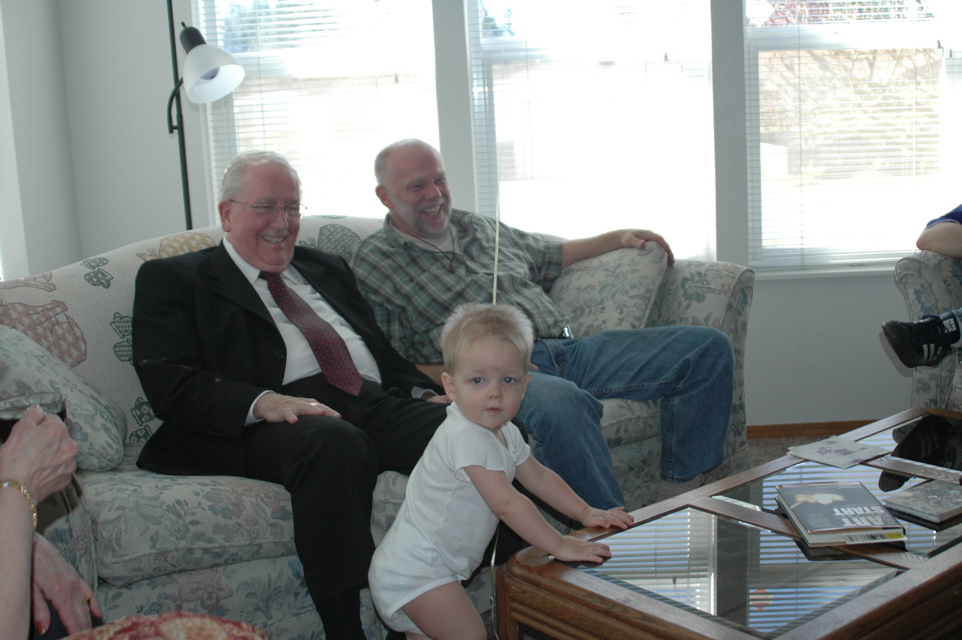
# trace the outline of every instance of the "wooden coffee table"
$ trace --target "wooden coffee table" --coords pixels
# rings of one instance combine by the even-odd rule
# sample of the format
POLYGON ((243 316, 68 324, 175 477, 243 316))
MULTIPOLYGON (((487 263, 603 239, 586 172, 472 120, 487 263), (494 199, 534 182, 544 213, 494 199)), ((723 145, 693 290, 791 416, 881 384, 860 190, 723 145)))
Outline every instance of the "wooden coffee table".
MULTIPOLYGON (((880 470, 910 471, 913 476, 959 480, 962 473, 925 467, 887 457, 848 469, 839 469, 787 456, 633 513, 637 524, 624 533, 590 528, 574 534, 586 539, 603 539, 612 546, 613 558, 599 567, 574 566, 556 561, 534 547, 517 552, 497 573, 498 625, 501 640, 518 640, 522 624, 557 639, 622 638, 748 640, 753 638, 859 640, 962 638, 962 548, 962 524, 951 523, 940 530, 904 521, 909 541, 903 545, 864 545, 812 550, 794 542, 799 536, 790 522, 776 514, 772 494, 775 483, 857 478, 880 497, 885 495, 876 487, 880 470)), ((892 429, 913 423, 931 411, 962 419, 962 414, 915 408, 863 427, 844 436, 893 448, 892 429)))

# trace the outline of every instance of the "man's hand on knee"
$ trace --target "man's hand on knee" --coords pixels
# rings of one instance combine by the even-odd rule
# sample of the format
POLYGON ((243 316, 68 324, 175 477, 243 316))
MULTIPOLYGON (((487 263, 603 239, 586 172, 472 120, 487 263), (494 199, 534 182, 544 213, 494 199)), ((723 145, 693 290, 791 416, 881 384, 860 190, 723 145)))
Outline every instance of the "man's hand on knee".
POLYGON ((310 398, 302 398, 273 393, 267 393, 259 398, 254 406, 253 414, 256 419, 272 423, 287 422, 292 424, 297 422, 300 415, 326 415, 340 419, 340 413, 310 398))

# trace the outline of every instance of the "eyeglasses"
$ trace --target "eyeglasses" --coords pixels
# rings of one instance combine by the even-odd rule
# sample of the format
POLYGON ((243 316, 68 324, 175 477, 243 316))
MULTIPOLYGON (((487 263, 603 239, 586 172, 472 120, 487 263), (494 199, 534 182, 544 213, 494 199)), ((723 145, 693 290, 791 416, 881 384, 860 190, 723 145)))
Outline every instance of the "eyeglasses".
POLYGON ((288 219, 299 219, 307 207, 294 203, 283 206, 283 207, 275 203, 251 204, 241 202, 231 199, 227 201, 245 206, 253 210, 261 217, 272 217, 277 215, 278 211, 283 210, 288 219))

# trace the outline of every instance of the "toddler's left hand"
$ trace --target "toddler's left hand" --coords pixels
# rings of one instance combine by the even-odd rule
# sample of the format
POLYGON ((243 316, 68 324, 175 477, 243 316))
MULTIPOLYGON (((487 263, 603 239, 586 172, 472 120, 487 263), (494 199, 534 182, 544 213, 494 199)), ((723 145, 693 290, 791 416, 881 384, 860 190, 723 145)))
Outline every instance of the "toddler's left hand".
POLYGON ((633 523, 634 519, 630 514, 626 512, 624 507, 618 507, 607 510, 603 510, 591 507, 588 507, 583 513, 580 519, 581 523, 585 526, 614 527, 625 529, 633 523))

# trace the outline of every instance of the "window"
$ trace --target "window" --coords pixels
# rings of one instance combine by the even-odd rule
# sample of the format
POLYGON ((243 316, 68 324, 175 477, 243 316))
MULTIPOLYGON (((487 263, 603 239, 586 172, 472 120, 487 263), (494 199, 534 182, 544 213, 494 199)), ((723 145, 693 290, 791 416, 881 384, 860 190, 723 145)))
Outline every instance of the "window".
MULTIPOLYGON (((679 257, 714 257, 714 185, 709 0, 652 3, 639 0, 608 0, 597 3, 550 0, 469 0, 473 104, 479 212, 494 216, 499 206, 505 223, 529 230, 548 231, 564 237, 582 237, 621 227, 649 228, 665 236, 679 257)), ((247 78, 232 96, 206 108, 213 192, 226 163, 241 150, 266 147, 285 153, 300 172, 309 213, 381 215, 373 195, 372 158, 388 141, 414 136, 438 144, 431 0, 331 0, 314 2, 285 0, 195 0, 198 22, 207 39, 233 53, 247 69, 247 78)))
POLYGON ((373 161, 378 150, 400 138, 417 137, 438 145, 432 12, 431 0, 194 0, 199 25, 208 42, 219 45, 236 57, 246 69, 246 79, 231 96, 208 107, 207 124, 214 195, 219 192, 219 181, 228 162, 240 151, 267 148, 285 154, 300 174, 307 214, 382 216, 383 209, 374 196, 373 161))
POLYGON ((469 38, 473 83, 475 139, 479 210, 492 217, 499 210, 504 223, 527 230, 546 231, 568 238, 582 237, 617 228, 650 228, 666 237, 678 257, 714 257, 715 216, 710 11, 709 0, 650 2, 639 0, 607 0, 592 2, 568 0, 469 0, 469 38))
POLYGON ((960 173, 958 95, 961 79, 958 51, 952 51, 952 38, 962 26, 956 3, 918 0, 816 0, 780 1, 748 0, 745 12, 750 264, 756 268, 806 270, 840 266, 888 266, 914 247, 914 241, 926 222, 954 208, 961 201, 957 186, 960 173))

